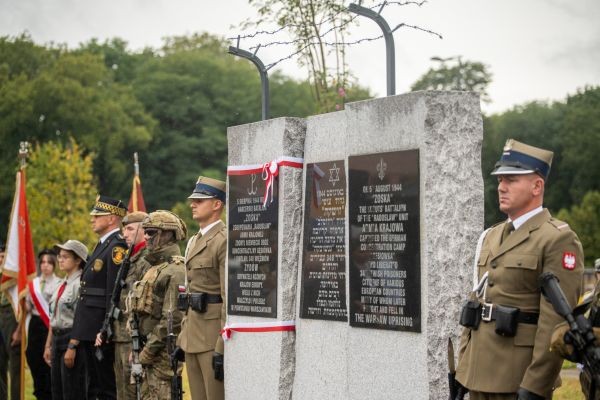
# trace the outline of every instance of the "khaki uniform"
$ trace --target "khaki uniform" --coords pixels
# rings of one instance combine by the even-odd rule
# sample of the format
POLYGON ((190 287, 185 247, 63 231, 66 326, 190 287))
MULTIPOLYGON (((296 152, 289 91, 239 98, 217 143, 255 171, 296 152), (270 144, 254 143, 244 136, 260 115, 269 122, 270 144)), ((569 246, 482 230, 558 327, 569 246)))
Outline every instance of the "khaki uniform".
POLYGON ((132 290, 132 308, 138 317, 140 334, 147 339, 140 356, 140 363, 144 366, 145 376, 142 386, 143 399, 149 399, 165 400, 171 398, 170 385, 170 380, 173 375, 166 346, 168 313, 172 312, 172 328, 175 335, 179 334, 183 316, 181 312, 177 310, 177 298, 179 286, 184 284, 185 275, 183 258, 177 244, 170 244, 166 248, 154 253, 148 253, 144 259, 152 266, 147 270, 141 281, 135 283, 132 290))
POLYGON ((117 396, 117 400, 132 400, 136 398, 136 389, 134 384, 131 379, 131 366, 129 362, 129 357, 132 348, 131 337, 127 328, 127 322, 128 314, 126 308, 126 299, 132 287, 134 282, 140 280, 150 265, 145 261, 144 257, 147 253, 147 249, 143 246, 139 251, 132 256, 130 260, 131 264, 126 279, 125 277, 126 287, 122 288, 119 307, 122 312, 118 319, 114 320, 114 334, 113 341, 115 344, 115 361, 114 365, 116 382, 117 396))
POLYGON ((495 321, 481 322, 477 331, 465 328, 463 332, 456 376, 457 380, 470 390, 472 399, 487 397, 472 392, 483 392, 489 394, 506 394, 506 398, 514 398, 514 394, 521 387, 546 398, 550 398, 562 364, 561 357, 548 351, 553 328, 563 319, 553 311, 552 305, 541 296, 537 278, 544 272, 551 271, 558 277, 561 287, 570 303, 575 306, 581 291, 583 267, 583 251, 577 235, 565 223, 552 218, 549 212, 545 209, 529 219, 501 243, 502 233, 505 223, 494 226, 486 235, 478 261, 478 273, 479 279, 488 271, 488 281, 484 302, 519 308, 522 312, 539 313, 538 324, 519 323, 515 337, 506 337, 495 334, 495 321))
MULTIPOLYGON (((213 351, 224 355, 224 346, 220 331, 224 326, 226 317, 226 306, 224 301, 220 303, 209 303, 205 313, 200 313, 189 308, 182 324, 182 330, 178 341, 180 346, 185 352, 186 366, 190 384, 191 395, 194 400, 219 400, 224 398, 224 389, 223 382, 214 379, 214 371, 212 367, 212 361, 213 351)), ((186 256, 186 263, 188 286, 187 290, 191 293, 204 293, 221 296, 225 300, 225 290, 226 226, 220 221, 203 236, 195 235, 190 240, 186 256)))

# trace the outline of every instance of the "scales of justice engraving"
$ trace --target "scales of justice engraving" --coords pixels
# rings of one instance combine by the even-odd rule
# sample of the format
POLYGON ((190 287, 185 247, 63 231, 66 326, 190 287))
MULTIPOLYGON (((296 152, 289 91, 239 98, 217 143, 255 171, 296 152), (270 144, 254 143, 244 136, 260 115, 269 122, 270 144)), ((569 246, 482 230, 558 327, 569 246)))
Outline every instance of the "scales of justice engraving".
POLYGON ((384 158, 380 158, 380 160, 376 167, 376 168, 378 172, 378 176, 380 180, 383 180, 385 176, 387 169, 387 163, 382 159, 384 158))

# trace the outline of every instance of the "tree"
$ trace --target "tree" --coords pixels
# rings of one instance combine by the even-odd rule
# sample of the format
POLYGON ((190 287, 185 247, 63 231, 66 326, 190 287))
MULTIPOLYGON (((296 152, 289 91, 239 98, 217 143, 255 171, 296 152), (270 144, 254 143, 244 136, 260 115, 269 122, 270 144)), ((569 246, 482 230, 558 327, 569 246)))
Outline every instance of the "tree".
POLYGON ((86 154, 73 138, 69 138, 66 144, 51 141, 37 145, 31 154, 27 168, 27 187, 29 214, 31 223, 33 240, 38 249, 49 248, 58 243, 71 239, 79 240, 90 247, 95 241, 95 236, 89 225, 89 213, 94 201, 97 191, 92 173, 94 155, 90 152, 86 154))
POLYGON ((563 209, 558 213, 557 218, 568 223, 573 230, 578 234, 582 244, 585 256, 585 265, 589 266, 593 266, 594 260, 600 257, 600 191, 592 191, 586 193, 581 204, 572 206, 570 209, 563 209))
POLYGON ((480 94, 482 101, 489 103, 490 99, 486 89, 491 82, 493 76, 488 70, 487 66, 481 62, 463 61, 461 56, 457 56, 443 59, 439 57, 432 57, 431 60, 439 63, 438 68, 431 68, 414 83, 411 87, 411 91, 424 90, 447 90, 474 91, 480 94))

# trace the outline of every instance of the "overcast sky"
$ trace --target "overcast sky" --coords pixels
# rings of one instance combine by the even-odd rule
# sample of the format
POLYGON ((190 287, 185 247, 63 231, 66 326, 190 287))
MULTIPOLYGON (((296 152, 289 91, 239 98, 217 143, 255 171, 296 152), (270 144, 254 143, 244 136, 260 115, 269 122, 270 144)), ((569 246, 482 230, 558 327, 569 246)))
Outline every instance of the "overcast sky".
MULTIPOLYGON (((531 100, 563 100, 565 96, 587 85, 600 85, 600 0, 431 0, 421 7, 389 5, 381 12, 392 28, 401 23, 416 25, 441 33, 443 39, 418 31, 402 28, 395 32, 396 54, 396 92, 403 93, 432 65, 431 56, 447 57, 461 55, 463 59, 485 62, 493 74, 493 82, 489 88, 492 104, 482 106, 486 112, 499 112, 531 100)), ((257 14, 244 0, 199 1, 183 0, 109 0, 100 1, 70 0, 0 0, 0 35, 17 35, 27 30, 37 43, 65 43, 73 47, 92 38, 102 39, 117 37, 125 39, 133 50, 148 46, 159 47, 163 37, 205 31, 225 37, 236 36, 241 31, 230 27, 257 14)), ((348 51, 348 63, 359 83, 370 88, 378 96, 386 94, 385 57, 385 43, 381 40, 351 46, 348 51)), ((361 17, 359 26, 352 26, 347 41, 376 36, 381 32, 374 22, 361 17)), ((259 50, 258 56, 267 64, 292 53, 291 48, 272 47, 259 50)), ((285 73, 303 79, 306 74, 292 59, 276 65, 285 73)), ((241 48, 255 44, 242 40, 241 48)), ((265 43, 273 38, 263 37, 259 41, 265 43)))

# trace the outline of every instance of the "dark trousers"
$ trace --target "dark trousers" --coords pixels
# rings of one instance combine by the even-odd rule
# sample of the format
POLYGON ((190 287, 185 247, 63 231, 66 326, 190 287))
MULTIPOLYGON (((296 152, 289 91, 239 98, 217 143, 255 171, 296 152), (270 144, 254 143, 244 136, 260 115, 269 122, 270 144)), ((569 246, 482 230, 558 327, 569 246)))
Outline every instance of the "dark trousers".
POLYGON ((8 374, 10 377, 10 396, 11 400, 20 400, 20 346, 11 346, 12 335, 17 327, 17 323, 11 304, 0 306, 0 363, 0 400, 7 400, 8 392, 8 374))
POLYGON ((88 368, 88 399, 109 400, 116 399, 116 381, 114 367, 114 356, 115 352, 113 343, 106 344, 101 347, 102 353, 102 361, 96 355, 97 349, 92 341, 81 341, 80 344, 81 351, 85 353, 86 361, 88 368))
POLYGON ((64 363, 64 357, 70 337, 68 332, 60 336, 53 337, 52 346, 51 371, 51 382, 52 398, 55 400, 83 400, 87 399, 86 392, 86 372, 85 357, 79 349, 76 350, 75 363, 73 368, 67 368, 64 363))
POLYGON ((29 323, 26 356, 33 380, 34 389, 33 393, 37 400, 52 400, 50 368, 43 359, 43 356, 48 330, 40 317, 32 315, 29 323))

